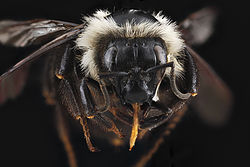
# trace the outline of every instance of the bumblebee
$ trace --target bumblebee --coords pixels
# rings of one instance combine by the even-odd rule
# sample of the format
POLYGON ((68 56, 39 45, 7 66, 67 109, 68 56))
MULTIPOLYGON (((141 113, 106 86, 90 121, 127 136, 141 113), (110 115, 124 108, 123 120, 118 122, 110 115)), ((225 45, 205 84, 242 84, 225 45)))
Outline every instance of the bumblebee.
POLYGON ((106 139, 116 146, 128 145, 131 152, 137 141, 150 141, 150 133, 160 128, 159 138, 138 162, 136 166, 144 166, 155 152, 163 141, 163 137, 169 134, 175 125, 180 119, 189 104, 195 107, 203 119, 212 124, 223 124, 227 119, 231 101, 230 91, 202 58, 190 48, 190 45, 199 45, 206 41, 213 31, 213 24, 216 16, 215 11, 210 8, 205 8, 192 15, 178 25, 161 13, 151 13, 140 10, 123 10, 112 13, 106 10, 98 10, 93 14, 83 18, 83 23, 79 25, 72 23, 53 20, 44 20, 18 21, 5 20, 0 22, 0 40, 2 44, 18 47, 25 47, 33 45, 43 45, 39 49, 20 61, 8 71, 0 76, 0 102, 2 103, 9 98, 17 96, 21 91, 26 79, 27 67, 32 62, 42 57, 46 57, 43 84, 43 93, 47 103, 54 106, 57 113, 57 124, 59 135, 65 146, 71 167, 76 167, 77 163, 65 123, 63 113, 67 112, 76 120, 80 122, 88 148, 92 152, 100 151, 93 143, 92 136, 98 139, 106 139), (15 89, 11 89, 9 84, 14 82, 15 89))

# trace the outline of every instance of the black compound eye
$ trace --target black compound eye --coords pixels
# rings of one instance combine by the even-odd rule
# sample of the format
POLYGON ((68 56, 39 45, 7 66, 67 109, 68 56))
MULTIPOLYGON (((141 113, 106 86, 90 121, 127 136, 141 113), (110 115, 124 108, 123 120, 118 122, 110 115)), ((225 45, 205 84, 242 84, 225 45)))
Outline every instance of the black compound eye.
POLYGON ((113 46, 109 48, 108 48, 105 53, 104 56, 104 64, 106 68, 108 68, 109 71, 111 71, 113 67, 113 66, 115 63, 115 58, 117 54, 117 48, 113 46))
POLYGON ((161 64, 165 64, 167 60, 167 54, 165 49, 159 45, 155 45, 154 48, 155 53, 157 57, 157 59, 160 65, 161 64))

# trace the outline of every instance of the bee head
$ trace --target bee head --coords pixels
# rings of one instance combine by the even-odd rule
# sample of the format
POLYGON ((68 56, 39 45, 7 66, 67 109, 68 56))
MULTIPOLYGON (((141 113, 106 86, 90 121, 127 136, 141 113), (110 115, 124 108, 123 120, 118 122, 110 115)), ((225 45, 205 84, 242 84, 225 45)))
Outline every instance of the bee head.
POLYGON ((177 58, 184 48, 184 43, 178 30, 176 24, 172 22, 160 13, 156 14, 152 14, 138 10, 131 10, 112 13, 100 10, 93 14, 93 16, 83 18, 86 22, 86 28, 79 36, 76 41, 77 48, 82 49, 83 53, 80 64, 84 72, 85 77, 89 77, 99 82, 100 78, 104 78, 114 85, 117 93, 125 103, 139 103, 150 102, 156 93, 157 86, 159 85, 164 75, 164 74, 169 75, 171 71, 162 64, 166 65, 167 57, 175 63, 175 73, 177 77, 182 73, 183 69, 177 58))
POLYGON ((166 64, 166 55, 167 57, 166 49, 164 45, 160 39, 150 38, 137 38, 133 39, 118 39, 110 43, 103 57, 103 64, 107 72, 100 76, 104 78, 109 78, 116 89, 117 94, 119 95, 124 102, 132 104, 135 103, 142 103, 146 102, 150 103, 155 93, 157 85, 159 84, 165 72, 165 68, 156 68, 163 64, 166 64))

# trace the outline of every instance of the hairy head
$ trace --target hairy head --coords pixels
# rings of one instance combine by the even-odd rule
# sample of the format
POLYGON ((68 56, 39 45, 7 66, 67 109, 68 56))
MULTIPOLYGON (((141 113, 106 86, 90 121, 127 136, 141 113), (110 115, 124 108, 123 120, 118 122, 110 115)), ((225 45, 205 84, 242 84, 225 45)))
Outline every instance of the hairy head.
MULTIPOLYGON (((92 16, 84 17, 84 21, 86 22, 86 27, 83 33, 81 33, 76 41, 76 46, 84 51, 81 60, 81 68, 85 71, 85 75, 99 81, 99 76, 100 68, 97 64, 97 59, 103 57, 105 52, 100 53, 99 50, 107 50, 109 43, 116 39, 125 39, 146 38, 150 38, 154 39, 157 38, 162 40, 165 46, 167 55, 169 59, 175 63, 175 72, 177 76, 180 76, 183 70, 181 63, 177 59, 178 55, 180 57, 184 47, 184 41, 183 41, 175 23, 171 21, 159 12, 158 14, 151 14, 143 11, 137 10, 130 10, 113 13, 103 10, 97 10, 92 16)), ((166 68, 166 76, 171 72, 166 68)))

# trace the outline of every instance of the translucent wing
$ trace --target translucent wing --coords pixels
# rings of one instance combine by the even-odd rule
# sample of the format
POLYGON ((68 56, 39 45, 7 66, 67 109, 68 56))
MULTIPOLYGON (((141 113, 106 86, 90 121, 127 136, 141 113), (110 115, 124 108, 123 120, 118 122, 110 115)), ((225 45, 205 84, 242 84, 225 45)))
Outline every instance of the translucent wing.
MULTIPOLYGON (((2 43, 18 47, 22 47, 31 45, 36 44, 40 44, 46 42, 52 38, 53 40, 48 43, 43 45, 42 47, 25 58, 19 62, 11 68, 6 72, 0 76, 0 104, 9 98, 13 98, 20 93, 25 82, 25 79, 27 75, 27 68, 30 63, 38 58, 48 51, 64 43, 74 39, 80 33, 83 28, 83 25, 75 26, 74 28, 74 24, 65 24, 64 23, 65 27, 62 26, 64 22, 52 21, 53 25, 57 22, 59 26, 53 26, 48 26, 47 24, 43 24, 43 26, 38 26, 42 22, 38 21, 39 22, 33 21, 21 22, 9 21, 5 21, 0 23, 1 27, 0 28, 0 39, 2 43), (40 27, 47 27, 51 27, 45 30, 40 27), (3 24, 4 22, 9 24, 3 24), (30 24, 27 23, 30 22, 30 24)), ((46 20, 48 24, 51 24, 51 19, 50 21, 46 20)))
POLYGON ((27 78, 28 70, 28 66, 23 66, 22 69, 19 70, 11 75, 8 79, 0 81, 0 104, 4 103, 5 101, 6 100, 10 98, 11 99, 15 98, 22 90, 22 89, 25 84, 26 78, 27 78))
POLYGON ((186 43, 190 45, 200 45, 207 41, 208 38, 210 37, 214 30, 214 25, 216 21, 217 15, 218 14, 216 9, 211 7, 206 7, 208 8, 204 8, 190 15, 183 21, 179 24, 179 29, 181 32, 183 36, 183 39, 185 39, 186 43))
POLYGON ((228 120, 231 114, 231 109, 233 101, 233 99, 232 94, 230 90, 227 86, 219 77, 207 63, 196 53, 190 48, 187 48, 190 53, 193 57, 196 63, 199 75, 199 79, 200 85, 198 90, 198 94, 194 101, 191 104, 192 107, 203 120, 210 125, 219 126, 224 125, 228 120))
MULTIPOLYGON (((230 111, 233 102, 232 97, 231 91, 227 86, 214 71, 198 54, 194 52, 191 48, 187 47, 190 53, 193 57, 196 63, 198 69, 200 86, 198 92, 198 94, 191 106, 196 112, 204 121, 210 125, 218 126, 226 123, 229 118, 231 112, 230 111)), ((182 33, 182 37, 188 45, 195 46, 199 45, 204 44, 213 33, 217 15, 218 14, 216 9, 212 7, 206 7, 188 16, 184 21, 179 24, 179 29, 182 33)))
POLYGON ((74 27, 78 25, 76 24, 53 20, 44 20, 38 19, 36 20, 22 21, 18 21, 8 20, 0 21, 0 43, 17 47, 24 47, 32 45, 40 45, 45 43, 64 33, 74 27))

